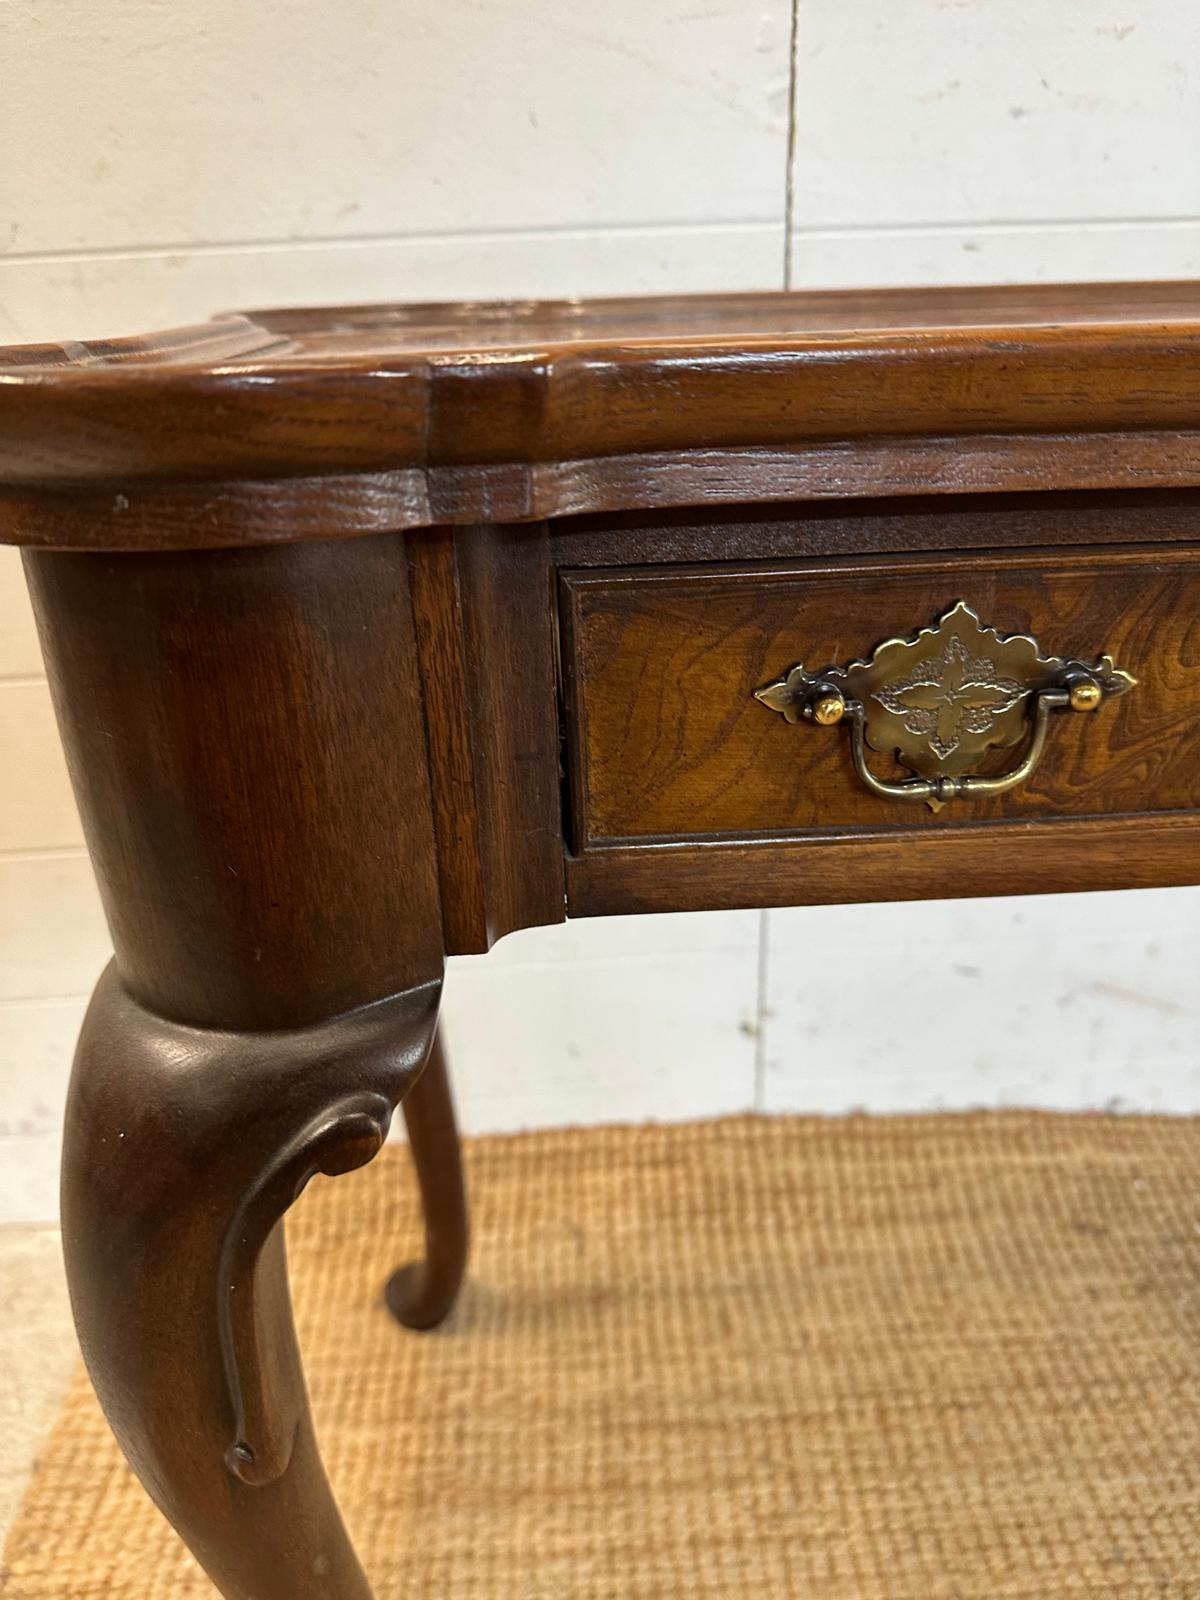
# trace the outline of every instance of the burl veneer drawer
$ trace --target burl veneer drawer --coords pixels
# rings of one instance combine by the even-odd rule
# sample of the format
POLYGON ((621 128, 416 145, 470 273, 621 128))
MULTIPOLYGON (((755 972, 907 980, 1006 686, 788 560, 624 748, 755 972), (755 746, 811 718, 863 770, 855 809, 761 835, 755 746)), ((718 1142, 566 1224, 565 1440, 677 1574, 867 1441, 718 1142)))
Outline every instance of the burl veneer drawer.
POLYGON ((574 849, 636 841, 939 828, 970 822, 1192 810, 1200 801, 1200 550, 1123 549, 577 571, 561 573, 561 607, 574 849))

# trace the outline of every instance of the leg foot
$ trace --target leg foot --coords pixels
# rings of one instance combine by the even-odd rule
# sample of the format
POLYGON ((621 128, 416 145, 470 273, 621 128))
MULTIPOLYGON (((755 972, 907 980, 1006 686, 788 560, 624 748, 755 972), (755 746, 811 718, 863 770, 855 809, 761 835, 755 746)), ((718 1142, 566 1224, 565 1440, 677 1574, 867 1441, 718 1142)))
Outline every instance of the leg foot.
POLYGON ((464 1276, 468 1251, 468 1217, 460 1147, 444 1052, 436 1035, 427 1065, 403 1103, 411 1152, 421 1194, 425 1219, 426 1247, 424 1259, 401 1267, 388 1282, 385 1293, 389 1309, 405 1327, 427 1331, 443 1321, 453 1307, 464 1276))
POLYGON ((292 1319, 280 1218, 312 1175, 348 1171, 370 1159, 385 1138, 390 1112, 418 1071, 436 1020, 436 983, 310 1028, 239 1034, 170 1024, 135 1004, 111 970, 102 979, 84 1025, 69 1098, 63 1181, 64 1245, 77 1328, 95 1387, 119 1442, 143 1483, 227 1600, 371 1600, 371 1591, 343 1526, 318 1454, 292 1319))

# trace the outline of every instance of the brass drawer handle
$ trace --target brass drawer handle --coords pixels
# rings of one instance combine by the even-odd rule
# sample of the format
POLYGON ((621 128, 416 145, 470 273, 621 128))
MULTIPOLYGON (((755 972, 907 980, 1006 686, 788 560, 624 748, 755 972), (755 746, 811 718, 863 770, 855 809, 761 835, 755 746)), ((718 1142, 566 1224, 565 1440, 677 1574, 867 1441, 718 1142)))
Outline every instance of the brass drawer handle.
POLYGON ((1093 662, 1044 656, 1035 639, 1021 635, 1005 637, 984 625, 966 602, 958 601, 937 623, 908 639, 887 639, 865 660, 810 673, 799 663, 781 678, 755 691, 755 697, 793 723, 805 720, 824 726, 849 723, 853 761, 859 777, 872 792, 889 799, 925 801, 934 811, 951 799, 998 795, 1017 787, 1032 775, 1044 751, 1051 714, 1062 709, 1088 713, 1132 688, 1137 680, 1106 655, 1093 662), (999 776, 983 776, 971 771, 990 748, 1013 746, 1028 740, 1020 763, 999 776), (904 780, 881 779, 869 769, 866 747, 893 756, 914 775, 904 780))

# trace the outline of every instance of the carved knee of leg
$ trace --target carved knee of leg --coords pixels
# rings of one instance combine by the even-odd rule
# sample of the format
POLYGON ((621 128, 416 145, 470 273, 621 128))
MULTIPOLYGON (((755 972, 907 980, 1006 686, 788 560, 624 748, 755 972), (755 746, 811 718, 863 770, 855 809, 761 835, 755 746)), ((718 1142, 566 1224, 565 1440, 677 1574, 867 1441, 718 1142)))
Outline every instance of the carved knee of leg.
POLYGON ((420 1070, 436 1023, 439 984, 433 983, 323 1023, 295 1030, 245 1034, 189 1027, 156 1017, 130 998, 111 967, 102 979, 84 1024, 69 1099, 63 1175, 64 1244, 81 1342, 98 1391, 135 1466, 153 1492, 173 1476, 169 1458, 214 1445, 173 1429, 172 1392, 185 1413, 220 1419, 225 1467, 245 1484, 269 1484, 285 1473, 305 1405, 287 1300, 282 1251, 270 1242, 280 1219, 314 1174, 346 1172, 370 1160, 385 1139, 393 1109, 420 1070), (160 1373, 161 1399, 146 1398, 146 1366, 160 1373))

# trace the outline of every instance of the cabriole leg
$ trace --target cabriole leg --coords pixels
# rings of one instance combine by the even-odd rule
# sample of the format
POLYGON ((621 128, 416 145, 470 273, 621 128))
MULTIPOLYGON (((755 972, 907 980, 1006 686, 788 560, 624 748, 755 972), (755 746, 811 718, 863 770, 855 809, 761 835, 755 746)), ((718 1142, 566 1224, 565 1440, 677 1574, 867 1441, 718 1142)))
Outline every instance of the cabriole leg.
POLYGON ((423 1204, 426 1242, 424 1260, 403 1266, 387 1284, 387 1303, 398 1320, 407 1327, 424 1331, 438 1325, 452 1310, 464 1276, 468 1252, 468 1216, 459 1140, 446 1062, 440 1038, 436 1036, 425 1070, 403 1103, 410 1148, 423 1204))
POLYGON ((76 1322, 92 1378, 113 1429, 142 1482, 228 1600, 370 1600, 372 1592, 346 1534, 317 1450, 293 1326, 280 1218, 313 1175, 342 1173, 365 1164, 384 1142, 391 1111, 419 1074, 436 1023, 437 983, 306 1028, 249 1034, 194 1028, 164 1021, 131 1000, 111 968, 97 989, 81 1038, 69 1101, 63 1180, 64 1243, 76 1322))
MULTIPOLYGON (((316 1451, 291 1317, 279 1220, 312 1175, 361 1167, 380 1147, 394 1107, 416 1082, 435 1029, 444 929, 426 754, 425 720, 403 537, 386 534, 266 548, 109 555, 30 551, 26 564, 63 738, 113 939, 116 963, 100 984, 82 1036, 68 1109, 62 1218, 79 1337, 103 1406, 136 1471, 228 1600, 369 1600, 370 1591, 343 1529, 316 1451)), ((138 486, 120 497, 136 521, 138 486)))

